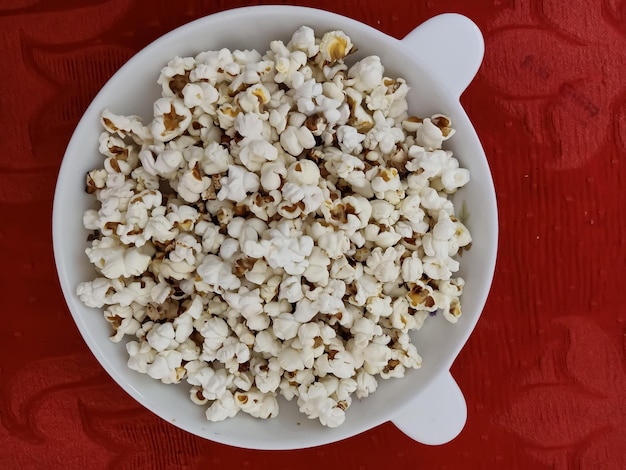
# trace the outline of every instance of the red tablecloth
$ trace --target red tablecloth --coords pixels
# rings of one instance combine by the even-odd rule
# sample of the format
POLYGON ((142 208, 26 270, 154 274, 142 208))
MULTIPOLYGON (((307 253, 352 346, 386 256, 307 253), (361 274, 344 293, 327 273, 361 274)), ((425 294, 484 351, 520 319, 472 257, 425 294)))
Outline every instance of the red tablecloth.
POLYGON ((287 452, 259 452, 233 448, 196 438, 155 417, 127 396, 100 367, 83 342, 66 307, 55 275, 51 239, 51 208, 56 175, 69 137, 91 99, 119 66, 155 38, 183 23, 227 8, 268 2, 260 1, 2 0, 0 7, 0 128, 3 135, 0 157, 0 314, 0 469, 164 468, 213 469, 339 468, 362 469, 621 469, 626 468, 626 398, 624 281, 626 250, 625 170, 626 124, 626 4, 625 0, 581 1, 446 0, 442 1, 292 1, 348 15, 399 38, 436 13, 455 11, 469 16, 481 27, 487 43, 484 64, 462 100, 484 144, 494 176, 499 205, 501 235, 498 264, 491 294, 478 327, 451 370, 468 402, 468 423, 460 436, 447 445, 432 448, 411 441, 389 423, 344 442, 313 449, 287 452))

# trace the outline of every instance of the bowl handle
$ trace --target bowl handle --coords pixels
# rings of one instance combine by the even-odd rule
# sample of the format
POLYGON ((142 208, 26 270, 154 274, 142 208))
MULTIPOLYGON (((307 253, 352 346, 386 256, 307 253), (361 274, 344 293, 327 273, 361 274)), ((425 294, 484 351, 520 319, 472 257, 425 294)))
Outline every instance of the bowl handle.
POLYGON ((463 394, 449 372, 445 372, 423 390, 410 402, 401 408, 398 414, 391 420, 393 424, 409 437, 418 442, 429 445, 438 445, 447 443, 456 437, 464 427, 467 416, 467 408, 463 394))
POLYGON ((465 16, 458 14, 448 13, 435 16, 418 26, 401 40, 402 44, 425 65, 440 82, 443 87, 453 93, 455 97, 459 97, 467 87, 477 73, 484 55, 484 39, 477 25, 465 16))

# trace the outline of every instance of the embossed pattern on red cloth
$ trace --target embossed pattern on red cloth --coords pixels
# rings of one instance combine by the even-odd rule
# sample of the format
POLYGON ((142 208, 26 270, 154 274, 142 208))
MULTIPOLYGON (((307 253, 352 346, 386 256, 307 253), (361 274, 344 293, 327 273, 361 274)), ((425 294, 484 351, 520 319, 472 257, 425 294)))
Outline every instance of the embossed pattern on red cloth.
POLYGON ((0 158, 0 307, 3 322, 0 331, 0 469, 210 469, 340 468, 370 470, 391 466, 395 469, 626 469, 626 313, 622 283, 626 268, 626 211, 624 205, 626 142, 626 1, 538 0, 345 1, 318 0, 286 2, 247 1, 3 0, 0 4, 0 48, 4 62, 0 76, 0 129, 4 130, 0 158), (468 423, 460 436, 446 446, 430 447, 413 442, 389 423, 348 440, 319 448, 285 452, 259 452, 232 448, 192 436, 157 418, 126 395, 100 367, 83 342, 66 307, 55 275, 50 228, 54 184, 65 147, 78 120, 101 86, 132 55, 164 33, 193 19, 229 8, 264 3, 286 3, 316 7, 347 15, 399 38, 433 15, 452 11, 468 15, 483 31, 486 43, 485 63, 461 99, 481 138, 491 166, 498 196, 501 234, 498 263, 491 295, 477 328, 451 370, 468 402, 468 423))

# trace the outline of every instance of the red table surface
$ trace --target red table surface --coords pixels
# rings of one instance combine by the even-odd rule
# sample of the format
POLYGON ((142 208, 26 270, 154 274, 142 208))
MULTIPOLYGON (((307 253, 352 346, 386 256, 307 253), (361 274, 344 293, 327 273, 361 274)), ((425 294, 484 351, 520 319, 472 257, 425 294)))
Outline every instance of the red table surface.
POLYGON ((200 439, 162 421, 136 403, 103 371, 82 340, 66 307, 56 276, 51 243, 51 212, 55 179, 69 138, 82 113, 105 81, 131 56, 160 35, 191 20, 231 7, 265 3, 252 1, 2 0, 0 7, 0 126, 3 136, 0 157, 0 314, 0 469, 208 469, 344 468, 355 469, 625 469, 626 432, 626 313, 624 305, 626 202, 623 195, 626 139, 626 4, 623 0, 583 1, 446 0, 442 1, 292 1, 347 15, 399 38, 430 17, 443 12, 463 13, 479 24, 486 41, 485 60, 477 76, 461 99, 481 138, 492 169, 499 202, 500 246, 493 288, 477 328, 451 370, 468 400, 468 421, 461 435, 447 445, 431 447, 415 443, 389 423, 342 442, 308 450, 273 452, 243 450, 200 439))

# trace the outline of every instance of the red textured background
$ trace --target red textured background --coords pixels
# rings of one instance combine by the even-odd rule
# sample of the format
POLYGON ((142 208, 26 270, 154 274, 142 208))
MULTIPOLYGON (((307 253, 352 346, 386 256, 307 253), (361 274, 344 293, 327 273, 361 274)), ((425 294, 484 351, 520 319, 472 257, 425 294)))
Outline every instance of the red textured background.
POLYGON ((260 1, 2 0, 0 4, 0 127, 2 134, 0 157, 0 469, 278 469, 282 468, 413 469, 626 469, 626 317, 623 282, 626 271, 626 212, 624 195, 626 143, 626 1, 478 0, 297 1, 289 3, 318 7, 352 17, 399 38, 436 13, 455 11, 469 16, 479 25, 487 40, 484 64, 462 99, 483 143, 493 172, 499 203, 501 237, 499 257, 492 293, 476 330, 451 370, 468 402, 468 422, 460 437, 442 447, 417 445, 389 423, 349 440, 314 449, 285 452, 257 452, 228 447, 194 437, 151 415, 122 391, 100 367, 83 342, 66 307, 55 275, 51 239, 51 210, 55 180, 67 142, 83 111, 107 79, 131 56, 160 35, 190 20, 228 8, 269 2, 260 1))

